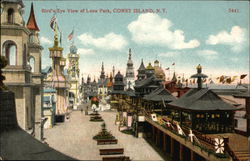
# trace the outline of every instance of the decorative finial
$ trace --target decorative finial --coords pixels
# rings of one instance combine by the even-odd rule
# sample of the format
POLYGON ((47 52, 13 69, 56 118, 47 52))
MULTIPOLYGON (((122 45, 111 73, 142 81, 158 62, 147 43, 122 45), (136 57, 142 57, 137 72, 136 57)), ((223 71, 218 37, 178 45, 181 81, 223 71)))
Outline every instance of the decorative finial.
POLYGON ((202 71, 202 66, 200 64, 195 68, 197 69, 197 73, 201 73, 202 71))

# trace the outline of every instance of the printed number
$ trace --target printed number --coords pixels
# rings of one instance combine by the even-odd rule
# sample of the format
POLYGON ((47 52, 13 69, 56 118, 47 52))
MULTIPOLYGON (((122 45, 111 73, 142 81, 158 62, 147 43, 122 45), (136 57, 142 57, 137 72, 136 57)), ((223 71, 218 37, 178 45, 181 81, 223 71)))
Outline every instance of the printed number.
POLYGON ((231 13, 239 13, 239 9, 231 8, 230 7, 228 11, 231 13))

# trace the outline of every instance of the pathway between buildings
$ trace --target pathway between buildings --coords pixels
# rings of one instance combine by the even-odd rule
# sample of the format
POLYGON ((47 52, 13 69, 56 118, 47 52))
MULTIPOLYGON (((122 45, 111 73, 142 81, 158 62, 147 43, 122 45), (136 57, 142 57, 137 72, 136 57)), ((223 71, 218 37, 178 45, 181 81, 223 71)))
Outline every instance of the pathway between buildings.
MULTIPOLYGON (((85 114, 80 111, 73 111, 70 116, 69 120, 63 123, 57 125, 51 129, 45 129, 45 133, 46 141, 50 146, 56 149, 61 152, 80 160, 102 160, 102 156, 99 155, 99 147, 96 142, 96 141, 91 138, 98 133, 101 129, 102 122, 90 122, 89 120, 90 116, 86 116, 85 114)), ((115 120, 115 112, 99 112, 105 121, 108 132, 109 130, 118 140, 118 146, 124 148, 124 155, 130 157, 130 159, 140 161, 138 160, 149 161, 158 161, 163 160, 159 154, 142 138, 136 138, 130 135, 124 134, 118 131, 118 126, 114 124, 115 120)))

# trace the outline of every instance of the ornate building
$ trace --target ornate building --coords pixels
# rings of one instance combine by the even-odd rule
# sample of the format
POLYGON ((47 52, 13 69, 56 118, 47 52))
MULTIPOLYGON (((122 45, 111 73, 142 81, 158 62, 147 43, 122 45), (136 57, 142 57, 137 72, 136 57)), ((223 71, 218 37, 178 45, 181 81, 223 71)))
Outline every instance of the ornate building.
POLYGON ((67 59, 63 58, 63 52, 62 54, 63 48, 58 45, 58 36, 57 27, 55 27, 54 44, 54 46, 50 48, 49 47, 50 54, 50 58, 52 58, 52 72, 48 74, 47 78, 43 81, 46 85, 56 89, 56 113, 55 111, 57 121, 64 121, 67 110, 68 102, 67 98, 68 94, 69 84, 64 74, 63 75, 64 68, 66 64, 66 60, 67 59))
POLYGON ((161 80, 165 81, 165 75, 164 71, 159 64, 159 61, 157 60, 155 60, 154 63, 155 74, 156 78, 160 79, 161 80))
POLYGON ((119 70, 118 73, 115 75, 114 80, 115 80, 113 85, 113 89, 112 93, 116 93, 119 92, 117 93, 124 91, 125 84, 124 83, 124 79, 123 81, 124 78, 122 74, 121 74, 119 70))
POLYGON ((79 102, 78 100, 79 98, 79 90, 78 92, 79 84, 79 71, 80 73, 79 64, 79 59, 80 57, 78 53, 77 55, 77 49, 75 45, 73 43, 70 48, 70 53, 68 55, 68 61, 69 63, 67 73, 68 71, 68 77, 70 84, 69 95, 72 95, 73 101, 72 103, 75 104, 79 102))
POLYGON ((130 85, 130 88, 134 89, 135 82, 135 78, 134 71, 133 62, 131 57, 132 53, 131 55, 131 49, 129 49, 129 56, 127 64, 126 73, 125 81, 126 85, 126 89, 128 89, 130 85))
POLYGON ((105 77, 104 66, 103 61, 102 63, 101 72, 100 79, 98 81, 98 95, 99 99, 103 99, 107 96, 108 92, 108 88, 107 85, 109 81, 108 77, 105 77))
POLYGON ((92 97, 97 96, 98 92, 98 85, 95 79, 93 80, 95 81, 91 82, 91 79, 88 75, 87 80, 87 81, 85 84, 83 78, 82 79, 81 88, 80 86, 80 91, 82 94, 83 100, 90 100, 92 97))
POLYGON ((23 19, 24 5, 22 0, 2 0, 1 3, 1 55, 6 57, 8 61, 8 65, 3 69, 3 73, 6 78, 4 82, 8 87, 12 91, 15 93, 16 102, 17 120, 20 127, 31 132, 33 136, 35 135, 37 139, 41 139, 41 126, 42 92, 41 58, 41 52, 43 48, 41 47, 38 36, 39 29, 36 21, 32 2, 31 7, 29 18, 26 27, 23 19))
POLYGON ((141 64, 138 70, 136 71, 138 71, 137 80, 142 80, 146 78, 146 72, 145 74, 146 69, 143 62, 143 58, 141 61, 141 64))

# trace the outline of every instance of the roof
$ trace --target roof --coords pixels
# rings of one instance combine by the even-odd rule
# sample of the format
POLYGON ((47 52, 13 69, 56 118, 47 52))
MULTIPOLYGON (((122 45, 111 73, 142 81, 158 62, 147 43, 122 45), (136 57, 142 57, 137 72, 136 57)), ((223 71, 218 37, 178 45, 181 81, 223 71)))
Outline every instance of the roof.
POLYGON ((31 8, 29 18, 27 24, 27 28, 31 30, 40 31, 38 25, 37 25, 34 12, 33 3, 31 3, 31 8))
POLYGON ((156 81, 156 80, 154 75, 151 76, 151 77, 138 81, 136 81, 136 85, 135 88, 139 88, 150 84, 152 82, 156 81))
POLYGON ((249 91, 239 93, 234 95, 233 96, 237 98, 250 98, 250 91, 248 90, 249 91))
POLYGON ((133 89, 129 88, 128 88, 126 92, 125 90, 125 94, 132 97, 137 95, 134 94, 136 93, 135 92, 133 89))
POLYGON ((50 66, 45 67, 44 70, 43 68, 41 73, 46 74, 47 74, 52 71, 52 67, 50 66))
POLYGON ((9 130, 11 131, 2 132, 0 136, 1 142, 0 146, 1 152, 1 157, 2 157, 4 161, 5 159, 10 160, 76 160, 52 148, 47 145, 40 142, 20 128, 15 128, 17 129, 9 130))
POLYGON ((162 87, 160 87, 156 89, 149 94, 144 96, 143 99, 153 101, 163 101, 163 100, 167 102, 171 102, 177 99, 166 89, 162 87))
POLYGON ((206 88, 199 89, 195 88, 197 89, 191 89, 177 100, 168 104, 171 106, 173 106, 181 109, 188 110, 207 111, 221 110, 224 111, 236 110, 238 109, 229 104, 225 102, 216 94, 211 90, 206 88))
POLYGON ((150 62, 146 68, 148 70, 154 70, 154 68, 151 64, 150 62))
POLYGON ((2 0, 1 2, 13 3, 17 3, 21 5, 23 8, 24 6, 23 1, 21 0, 2 0))
POLYGON ((115 76, 115 80, 117 78, 123 78, 123 76, 120 72, 119 70, 118 72, 115 76))
POLYGON ((111 94, 126 94, 126 91, 120 90, 114 90, 114 88, 111 92, 111 94))
POLYGON ((139 68, 138 71, 141 71, 146 69, 144 65, 143 60, 142 60, 139 68))

